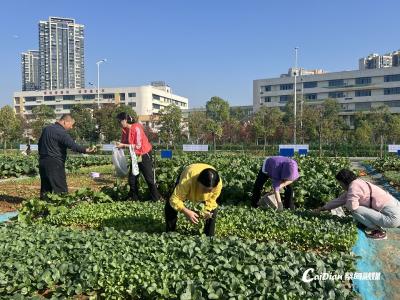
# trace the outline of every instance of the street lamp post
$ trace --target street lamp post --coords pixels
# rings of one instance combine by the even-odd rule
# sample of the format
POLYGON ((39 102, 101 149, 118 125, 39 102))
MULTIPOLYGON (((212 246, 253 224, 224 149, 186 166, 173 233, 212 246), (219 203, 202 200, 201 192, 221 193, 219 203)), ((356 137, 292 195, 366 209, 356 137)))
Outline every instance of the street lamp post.
POLYGON ((294 136, 293 141, 294 139, 294 144, 296 144, 297 140, 296 141, 297 123, 297 71, 298 73, 297 66, 297 55, 298 47, 295 47, 295 64, 294 83, 294 136))
POLYGON ((302 76, 300 80, 301 82, 301 99, 300 116, 300 123, 301 137, 301 141, 304 145, 304 140, 303 123, 303 114, 304 96, 304 84, 302 76))
POLYGON ((97 67, 97 103, 99 109, 100 107, 100 64, 107 61, 107 59, 103 59, 101 60, 97 62, 96 61, 97 67))

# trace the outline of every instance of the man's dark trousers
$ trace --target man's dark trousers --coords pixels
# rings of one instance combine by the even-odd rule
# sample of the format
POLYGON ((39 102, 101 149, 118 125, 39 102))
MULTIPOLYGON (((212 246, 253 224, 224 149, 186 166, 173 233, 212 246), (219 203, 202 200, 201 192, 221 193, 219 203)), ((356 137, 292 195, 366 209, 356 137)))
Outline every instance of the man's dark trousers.
POLYGON ((65 163, 58 159, 50 157, 40 158, 39 163, 39 170, 41 181, 41 185, 40 198, 43 199, 46 193, 67 193, 68 189, 66 179, 65 167, 65 163))

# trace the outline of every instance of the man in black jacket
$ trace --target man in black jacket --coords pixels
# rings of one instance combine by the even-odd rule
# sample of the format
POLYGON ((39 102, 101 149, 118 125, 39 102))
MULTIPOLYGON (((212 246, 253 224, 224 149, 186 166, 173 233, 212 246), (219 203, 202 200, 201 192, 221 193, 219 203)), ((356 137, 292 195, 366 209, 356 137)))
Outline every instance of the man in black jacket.
POLYGON ((50 192, 59 193, 67 193, 68 189, 66 179, 65 164, 68 148, 75 152, 84 153, 90 153, 95 151, 95 149, 89 148, 85 148, 75 143, 67 131, 73 128, 75 121, 70 114, 64 114, 56 123, 48 126, 43 129, 39 142, 39 170, 41 181, 41 185, 40 198, 44 198, 45 194, 50 192))

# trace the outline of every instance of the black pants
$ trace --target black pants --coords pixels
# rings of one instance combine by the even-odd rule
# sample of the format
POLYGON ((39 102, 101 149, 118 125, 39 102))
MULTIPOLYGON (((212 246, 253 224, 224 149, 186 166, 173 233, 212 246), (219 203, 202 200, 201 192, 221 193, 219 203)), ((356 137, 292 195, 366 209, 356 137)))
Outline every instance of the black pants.
POLYGON ((68 189, 66 180, 65 165, 62 161, 53 158, 47 157, 49 158, 41 158, 39 161, 39 171, 41 182, 40 198, 44 199, 46 193, 67 193, 68 189))
MULTIPOLYGON (((170 204, 169 200, 168 198, 165 204, 165 212, 166 228, 166 232, 171 232, 176 230, 177 219, 178 217, 178 213, 170 204)), ((207 236, 214 236, 215 234, 215 227, 217 215, 217 209, 216 209, 212 211, 211 210, 212 216, 212 218, 206 220, 204 228, 204 234, 207 236)), ((179 184, 180 176, 180 174, 176 180, 175 187, 179 184)))
MULTIPOLYGON (((143 175, 146 182, 150 190, 151 200, 156 201, 160 199, 161 197, 156 186, 154 179, 152 160, 151 156, 151 152, 142 155, 142 161, 138 163, 139 170, 143 175)), ((131 165, 128 178, 128 182, 130 186, 130 190, 129 197, 135 200, 139 200, 138 181, 140 173, 135 176, 132 172, 132 167, 131 165)))
MULTIPOLYGON (((261 171, 263 170, 261 168, 258 174, 254 185, 253 190, 251 201, 251 205, 254 207, 257 207, 257 204, 260 199, 261 193, 261 192, 266 181, 268 180, 269 176, 261 171)), ((289 185, 285 187, 284 188, 284 195, 282 200, 283 206, 284 208, 293 209, 295 208, 294 203, 294 192, 292 184, 289 185)))

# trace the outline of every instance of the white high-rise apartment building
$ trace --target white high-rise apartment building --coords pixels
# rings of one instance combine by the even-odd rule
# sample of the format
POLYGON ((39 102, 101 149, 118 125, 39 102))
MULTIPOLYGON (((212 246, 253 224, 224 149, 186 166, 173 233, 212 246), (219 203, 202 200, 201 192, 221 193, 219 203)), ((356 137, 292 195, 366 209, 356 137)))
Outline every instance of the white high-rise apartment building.
POLYGON ((39 90, 39 50, 28 50, 28 51, 21 53, 21 60, 22 82, 22 91, 26 91, 39 90))
POLYGON ((64 89, 85 88, 84 65, 84 25, 76 24, 74 19, 54 17, 49 17, 49 21, 39 21, 39 62, 40 84, 40 90, 49 90, 64 89))
POLYGON ((359 68, 360 70, 369 69, 383 68, 392 67, 392 54, 379 55, 379 54, 374 53, 364 58, 360 58, 359 61, 359 68))

